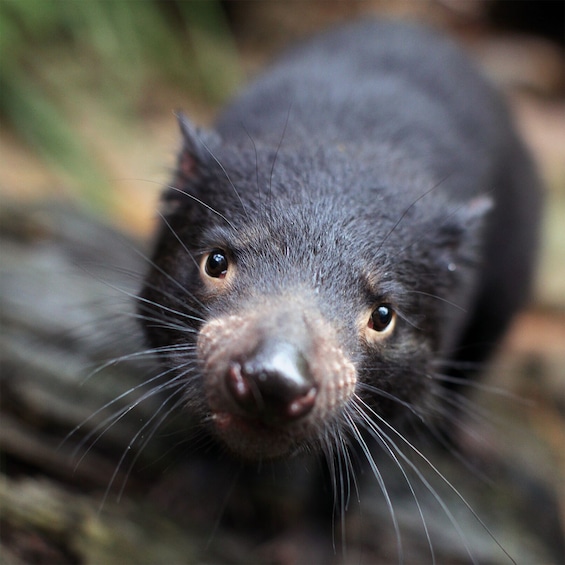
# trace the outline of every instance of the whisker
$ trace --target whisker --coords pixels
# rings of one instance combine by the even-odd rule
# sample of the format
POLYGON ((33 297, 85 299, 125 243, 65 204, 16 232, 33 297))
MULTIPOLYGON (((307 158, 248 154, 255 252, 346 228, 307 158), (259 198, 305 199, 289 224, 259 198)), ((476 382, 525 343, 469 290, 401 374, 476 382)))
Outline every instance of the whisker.
POLYGON ((139 301, 166 311, 171 314, 175 316, 179 316, 190 320, 202 323, 205 321, 203 318, 194 316, 161 304, 152 300, 148 299, 144 297, 138 296, 137 299, 139 301))
MULTIPOLYGON (((76 433, 94 418, 102 412, 121 400, 133 392, 148 385, 154 381, 158 380, 173 369, 169 369, 168 371, 164 371, 137 385, 125 391, 99 408, 88 417, 70 431, 61 442, 59 445, 59 449, 76 433)), ((107 362, 107 367, 113 364, 114 360, 107 362)))
POLYGON ((226 508, 241 475, 241 467, 238 472, 234 474, 233 479, 227 491, 222 504, 219 509, 217 517, 214 523, 209 536, 205 548, 209 549, 218 530, 220 525, 222 516, 226 508))
MULTIPOLYGON (((393 426, 383 418, 360 398, 357 396, 358 401, 362 404, 367 411, 387 428, 396 436, 416 455, 432 470, 463 504, 488 535, 499 548, 510 560, 515 565, 517 563, 508 552, 496 538, 486 524, 465 498, 446 476, 434 465, 430 459, 424 455, 421 451, 393 426)), ((436 494, 439 498, 436 499, 448 517, 453 517, 451 512, 445 503, 413 463, 399 450, 397 452, 418 475, 420 479, 432 494, 436 494)), ((474 560, 465 541, 466 537, 455 520, 453 524, 460 534, 471 559, 474 560)), ((380 434, 384 433, 381 428, 380 434)))
POLYGON ((233 229, 237 232, 236 228, 226 217, 216 210, 211 206, 202 201, 193 195, 182 189, 172 185, 168 184, 163 185, 159 182, 144 178, 132 178, 129 180, 134 180, 134 181, 157 185, 160 189, 163 188, 169 189, 179 193, 203 206, 205 208, 222 219, 233 229))
MULTIPOLYGON (((189 371, 185 370, 177 375, 170 381, 157 391, 149 391, 148 397, 164 390, 174 389, 172 393, 163 401, 159 407, 136 433, 132 438, 126 447, 116 466, 115 470, 111 477, 101 502, 101 509, 106 500, 118 474, 128 454, 137 440, 159 415, 171 400, 180 394, 183 395, 184 391, 178 384, 183 381, 189 371)), ((180 398, 162 415, 150 436, 152 438, 157 429, 173 410, 183 403, 183 397, 180 398)), ((135 456, 133 463, 135 463, 143 450, 139 450, 135 456)), ((120 489, 118 499, 122 495, 125 485, 125 481, 120 489)), ((126 475, 126 482, 132 467, 130 466, 126 475)), ((133 404, 134 406, 139 405, 139 401, 133 404)), ((145 441, 142 446, 146 445, 145 441)))
MULTIPOLYGON (((182 317, 194 321, 202 323, 205 321, 203 318, 191 315, 176 309, 164 305, 138 295, 133 292, 123 289, 108 281, 103 279, 97 275, 85 269, 94 279, 99 281, 109 288, 118 292, 135 301, 164 310, 175 316, 182 317)), ((186 289, 172 277, 163 271, 156 265, 154 265, 163 275, 168 277, 186 293, 186 289)), ((151 262, 144 254, 137 250, 134 251, 138 252, 144 259, 151 262)), ((193 298, 190 293, 188 297, 193 298)), ((180 301, 178 297, 176 301, 180 301)))
POLYGON ((455 409, 455 411, 459 411, 475 422, 481 423, 489 420, 490 416, 488 410, 482 408, 464 395, 452 390, 445 390, 437 391, 433 390, 432 393, 440 398, 441 401, 437 407, 438 411, 442 409, 442 404, 445 409, 444 414, 450 418, 450 419, 454 417, 453 411, 448 408, 451 407, 455 409))
MULTIPOLYGON (((137 440, 138 437, 142 437, 143 441, 139 446, 135 455, 132 459, 124 475, 123 481, 117 496, 117 500, 120 501, 123 495, 129 477, 135 465, 145 448, 152 439, 164 421, 177 409, 184 404, 184 397, 182 394, 171 407, 169 407, 161 416, 158 421, 153 422, 154 418, 166 403, 164 402, 157 412, 147 421, 133 438, 126 449, 130 449, 137 440), (144 439, 142 435, 144 431, 151 423, 152 429, 144 439)), ((169 396, 169 399, 174 398, 175 394, 179 393, 179 389, 169 396)))
POLYGON ((395 395, 365 382, 359 382, 359 389, 364 390, 369 392, 380 396, 388 400, 391 400, 408 410, 421 421, 424 421, 423 415, 420 409, 408 402, 401 399, 395 395))
POLYGON ((246 207, 243 202, 240 195, 230 177, 226 169, 206 143, 200 138, 199 140, 208 153, 220 168, 233 191, 238 199, 242 209, 244 213, 249 221, 249 215, 246 207))
MULTIPOLYGON (((169 389, 178 387, 181 375, 178 375, 161 385, 155 386, 133 402, 123 407, 116 412, 105 419, 89 432, 79 443, 73 451, 74 457, 91 439, 96 434, 98 434, 95 440, 89 444, 88 448, 79 459, 76 466, 78 466, 89 452, 104 435, 106 433, 129 413, 146 400, 169 389)), ((67 440, 70 436, 81 428, 94 417, 120 400, 126 397, 136 390, 146 386, 150 382, 158 378, 162 378, 165 374, 173 370, 169 369, 141 384, 131 388, 112 400, 97 410, 71 432, 68 435, 63 442, 67 440)))
POLYGON ((392 501, 383 477, 374 460, 369 448, 357 426, 356 421, 345 411, 343 415, 347 422, 349 427, 362 450, 384 497, 393 526, 395 532, 397 544, 397 550, 400 564, 404 562, 403 554, 402 539, 400 529, 392 501))
MULTIPOLYGON (((351 494, 351 484, 353 483, 359 502, 360 502, 358 485, 351 460, 350 455, 350 451, 345 442, 345 438, 336 425, 326 431, 322 439, 322 445, 325 455, 332 483, 333 493, 333 503, 332 518, 334 525, 339 514, 341 531, 341 545, 343 557, 346 557, 347 550, 345 525, 345 514, 349 506, 351 494)), ((332 547, 336 553, 335 528, 332 529, 332 547)))
MULTIPOLYGON (((468 544, 467 537, 449 508, 435 488, 428 481, 414 463, 409 459, 387 433, 379 426, 364 414, 364 420, 367 425, 367 430, 383 445, 389 443, 400 457, 416 474, 418 478, 435 499, 457 532, 465 548, 469 557, 473 563, 477 563, 468 544)), ((392 426, 388 425, 406 444, 414 450, 412 444, 405 439, 403 435, 396 431, 392 426)), ((431 542, 423 514, 420 514, 424 524, 429 545, 431 542)), ((438 470, 437 473, 444 482, 449 485, 449 481, 438 470)), ((358 397, 357 400, 374 414, 376 413, 358 397)), ((416 503, 420 508, 419 501, 415 498, 416 503)), ((411 491, 415 497, 415 493, 410 485, 411 491)), ((430 547, 433 557, 433 548, 431 544, 430 547)), ((403 474, 407 481, 410 482, 406 475, 403 474)), ((455 492, 462 498, 458 491, 455 492)), ((390 452, 390 446, 386 449, 390 452)), ((382 418, 380 421, 386 422, 382 418)))
MULTIPOLYGON (((153 268, 174 284, 178 288, 181 290, 183 295, 188 297, 204 310, 208 310, 205 306, 177 280, 144 254, 140 252, 138 252, 149 264, 153 268)), ((169 292, 163 292, 162 288, 150 283, 146 279, 144 282, 145 286, 159 292, 164 296, 177 302, 186 307, 186 303, 181 300, 181 298, 169 292)), ((195 263, 199 270, 199 267, 195 260, 179 238, 177 234, 173 231, 173 235, 177 238, 180 243, 195 263)), ((163 217, 168 227, 171 225, 163 217)), ((137 296, 133 296, 138 300, 142 297, 137 296)), ((194 305, 190 304, 190 308, 194 309, 194 305)))
POLYGON ((157 327, 176 331, 187 334, 197 334, 198 330, 190 326, 183 325, 179 322, 169 320, 139 313, 132 313, 134 312, 125 315, 129 318, 141 321, 146 322, 153 327, 157 327))
POLYGON ((223 220, 237 233, 237 228, 222 214, 211 206, 207 204, 201 200, 187 192, 186 191, 172 185, 166 185, 165 188, 178 192, 183 195, 191 199, 221 218, 223 220))
MULTIPOLYGON (((422 240, 422 238, 432 229, 431 227, 428 231, 420 232, 419 237, 414 239, 413 241, 403 247, 400 248, 397 252, 390 256, 390 260, 394 259, 415 245, 422 240)), ((457 213, 465 208, 465 203, 453 208, 451 212, 445 215, 440 224, 442 226, 447 225, 447 221, 454 217, 457 213)), ((432 228, 437 230, 437 224, 432 228)), ((449 177, 445 177, 441 182, 447 179, 449 177)))
MULTIPOLYGON (((176 279, 166 272, 158 265, 146 254, 130 242, 124 240, 122 244, 129 249, 151 267, 155 269, 182 291, 182 293, 198 304, 204 311, 207 308, 200 302, 182 285, 176 279)), ((106 286, 136 301, 138 297, 132 292, 119 287, 87 269, 88 265, 99 267, 109 268, 107 265, 93 262, 83 262, 75 265, 81 269, 94 279, 102 283, 106 286)), ((120 266, 112 265, 110 269, 114 272, 126 275, 131 279, 136 280, 140 280, 144 278, 143 274, 133 272, 120 266)), ((181 298, 169 292, 164 292, 162 289, 151 283, 145 278, 144 285, 155 290, 160 291, 162 295, 183 305, 185 305, 181 298)), ((195 260, 179 238, 179 243, 181 244, 198 267, 199 267, 195 260)), ((172 229, 170 225, 165 218, 161 215, 167 226, 172 229)), ((173 235, 178 238, 176 233, 172 231, 173 235)))
POLYGON ((437 300, 447 304, 453 307, 462 312, 466 313, 468 310, 459 305, 438 295, 418 290, 409 290, 405 292, 408 294, 417 294, 429 297, 437 300))
MULTIPOLYGON (((509 390, 499 387, 479 382, 475 380, 463 377, 455 377, 450 375, 435 373, 429 376, 430 378, 439 382, 443 382, 453 384, 460 386, 467 387, 512 401, 525 406, 533 406, 533 402, 509 390)), ((465 367, 471 365, 476 367, 476 364, 465 363, 465 367)))
MULTIPOLYGON (((384 237, 377 248, 376 252, 377 256, 384 245, 409 212, 416 206, 416 204, 429 194, 439 188, 441 184, 447 180, 448 176, 446 176, 433 186, 422 194, 411 203, 404 211, 398 219, 384 237)), ((396 257, 398 253, 392 257, 396 257)))
POLYGON ((272 195, 272 182, 273 178, 274 170, 282 144, 284 140, 289 122, 292 105, 292 100, 289 105, 283 129, 281 136, 272 161, 269 178, 269 194, 268 192, 269 209, 271 209, 272 195))
POLYGON ((436 564, 435 554, 429 531, 420 501, 404 468, 398 458, 389 444, 389 442, 397 453, 399 450, 398 446, 392 442, 387 434, 383 433, 381 428, 376 425, 368 416, 364 411, 360 405, 354 402, 352 406, 366 424, 365 428, 376 438, 400 470, 414 500, 424 529, 427 542, 430 552, 433 564, 436 564), (375 432, 378 435, 374 436, 375 432))
MULTIPOLYGON (((186 253, 188 257, 192 260, 195 265, 197 269, 200 269, 200 265, 196 260, 193 255, 188 249, 184 242, 182 241, 177 233, 166 218, 167 217, 158 210, 157 213, 161 219, 165 224, 170 232, 173 236, 178 242, 186 253)), ((154 262, 151 262, 153 267, 155 266, 154 262)))
POLYGON ((256 186, 257 195, 259 202, 261 199, 261 194, 259 178, 258 152, 257 147, 255 141, 248 130, 242 122, 241 125, 247 136, 251 142, 253 147, 255 158, 255 164, 256 186))

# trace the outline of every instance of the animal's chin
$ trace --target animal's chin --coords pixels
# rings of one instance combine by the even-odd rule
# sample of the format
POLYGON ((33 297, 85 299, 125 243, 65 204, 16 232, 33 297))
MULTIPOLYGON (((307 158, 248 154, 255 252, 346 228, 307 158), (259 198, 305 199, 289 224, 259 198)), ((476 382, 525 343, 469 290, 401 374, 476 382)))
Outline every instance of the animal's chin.
POLYGON ((292 456, 298 451, 301 443, 294 433, 286 427, 270 426, 258 420, 246 418, 226 411, 220 411, 212 413, 212 421, 215 434, 233 453, 245 459, 251 460, 274 459, 292 456))

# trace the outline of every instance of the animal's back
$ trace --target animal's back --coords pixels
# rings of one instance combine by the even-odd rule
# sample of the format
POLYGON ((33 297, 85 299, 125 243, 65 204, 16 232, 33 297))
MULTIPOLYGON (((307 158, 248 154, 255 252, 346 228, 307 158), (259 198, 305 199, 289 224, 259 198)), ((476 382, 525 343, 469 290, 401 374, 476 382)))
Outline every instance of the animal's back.
POLYGON ((377 175, 393 151, 401 153, 406 164, 415 159, 424 167, 420 174, 447 175, 462 171, 476 178, 488 174, 489 156, 498 155, 500 144, 506 142, 506 115, 498 99, 457 47, 445 38, 421 27, 387 22, 368 21, 352 24, 327 33, 292 50, 230 105, 219 118, 216 129, 227 140, 243 140, 249 134, 256 143, 279 144, 307 153, 333 145, 349 148, 354 159, 371 161, 377 175))

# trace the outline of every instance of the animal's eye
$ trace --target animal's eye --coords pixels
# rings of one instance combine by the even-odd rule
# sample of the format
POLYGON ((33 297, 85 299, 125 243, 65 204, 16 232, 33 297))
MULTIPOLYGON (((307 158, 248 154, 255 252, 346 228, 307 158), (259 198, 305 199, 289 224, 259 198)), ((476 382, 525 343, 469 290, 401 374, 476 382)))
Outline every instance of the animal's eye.
POLYGON ((207 275, 213 278, 225 278, 228 268, 228 260, 224 251, 220 249, 214 249, 207 257, 205 263, 205 271, 207 275))
POLYGON ((384 303, 377 306, 371 315, 368 325, 369 328, 377 332, 391 331, 396 318, 395 312, 389 304, 384 303))

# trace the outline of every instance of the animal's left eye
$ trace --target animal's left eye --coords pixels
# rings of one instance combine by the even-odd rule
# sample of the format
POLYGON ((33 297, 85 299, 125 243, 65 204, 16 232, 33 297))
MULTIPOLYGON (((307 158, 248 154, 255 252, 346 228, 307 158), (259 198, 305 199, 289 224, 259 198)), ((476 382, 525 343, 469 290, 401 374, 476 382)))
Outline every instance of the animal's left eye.
POLYGON ((217 249, 208 254, 205 263, 205 271, 208 276, 214 278, 225 278, 228 268, 228 260, 224 251, 219 249, 217 249))
POLYGON ((390 304, 383 303, 377 306, 372 313, 368 323, 368 328, 380 333, 392 330, 396 318, 396 314, 390 304))

